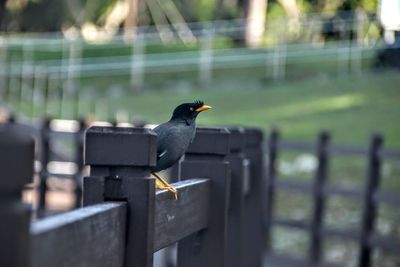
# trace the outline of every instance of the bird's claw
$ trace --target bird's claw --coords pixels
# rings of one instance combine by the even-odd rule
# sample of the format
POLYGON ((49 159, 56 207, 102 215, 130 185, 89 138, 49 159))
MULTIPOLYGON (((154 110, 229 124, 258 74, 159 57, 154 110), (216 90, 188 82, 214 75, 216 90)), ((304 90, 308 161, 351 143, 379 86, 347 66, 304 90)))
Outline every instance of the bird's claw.
POLYGON ((165 189, 169 191, 173 194, 174 200, 177 200, 178 198, 177 194, 177 190, 173 187, 169 185, 161 185, 157 183, 156 184, 156 188, 161 190, 165 190, 165 189))
POLYGON ((177 194, 177 190, 167 182, 161 177, 155 173, 152 173, 156 178, 157 179, 156 184, 156 188, 161 190, 165 189, 169 191, 173 194, 175 200, 179 199, 178 198, 177 194))

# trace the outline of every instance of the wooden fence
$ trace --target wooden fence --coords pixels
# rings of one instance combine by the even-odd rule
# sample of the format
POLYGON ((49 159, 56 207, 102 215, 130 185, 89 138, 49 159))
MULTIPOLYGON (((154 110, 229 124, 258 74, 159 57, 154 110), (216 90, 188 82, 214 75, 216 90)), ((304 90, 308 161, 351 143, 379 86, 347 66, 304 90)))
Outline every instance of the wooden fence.
POLYGON ((38 191, 38 209, 37 215, 41 217, 45 216, 48 209, 46 207, 46 195, 48 191, 47 181, 49 177, 53 177, 69 179, 73 180, 75 185, 74 196, 75 208, 81 207, 82 195, 82 180, 84 164, 83 166, 84 133, 86 129, 85 120, 76 121, 72 121, 66 125, 73 129, 61 130, 51 126, 51 124, 56 124, 57 120, 53 120, 50 118, 45 118, 42 122, 37 135, 39 146, 39 155, 40 168, 39 175, 40 179, 38 191), (49 164, 51 161, 73 163, 76 167, 73 173, 55 173, 48 169, 49 164), (58 152, 54 148, 54 142, 58 140, 67 140, 72 142, 73 153, 70 155, 58 152))
POLYGON ((329 134, 322 133, 315 148, 319 164, 312 184, 278 180, 277 161, 280 151, 289 149, 302 150, 311 148, 300 144, 289 144, 280 142, 278 132, 273 131, 268 139, 268 168, 263 172, 264 155, 263 136, 259 129, 227 128, 199 128, 195 139, 180 164, 178 182, 174 183, 179 193, 177 202, 167 190, 155 190, 155 181, 150 177, 150 169, 156 162, 156 135, 150 129, 140 128, 93 127, 86 132, 85 163, 90 166, 90 175, 84 179, 83 194, 84 207, 58 215, 30 222, 30 209, 19 200, 23 185, 31 181, 34 149, 34 142, 22 125, 9 123, 0 125, 0 163, 2 177, 0 181, 0 266, 32 266, 36 267, 59 266, 153 266, 153 256, 156 251, 177 243, 177 266, 216 266, 261 267, 265 245, 267 249, 266 266, 326 266, 322 259, 322 245, 324 236, 338 236, 345 239, 358 241, 360 249, 358 266, 371 266, 371 253, 377 246, 386 250, 400 251, 400 240, 379 236, 374 229, 378 205, 382 202, 399 207, 400 197, 380 192, 379 184, 382 159, 386 157, 400 157, 398 152, 383 150, 381 137, 374 136, 368 151, 329 147, 329 134), (330 153, 361 154, 368 153, 368 173, 364 190, 354 191, 329 185, 326 181, 330 153), (363 200, 362 222, 358 231, 330 228, 323 225, 326 198, 332 194, 363 200), (275 225, 298 228, 309 232, 310 240, 309 257, 301 261, 276 256, 271 249, 271 228, 275 225), (275 191, 282 188, 310 193, 313 197, 313 213, 309 222, 293 221, 277 217, 274 211, 275 191), (264 172, 269 179, 264 180, 264 172))
POLYGON ((382 192, 379 188, 381 181, 382 164, 384 159, 400 159, 399 151, 383 149, 383 138, 379 135, 372 136, 369 148, 364 149, 340 146, 330 146, 330 134, 322 131, 315 146, 296 143, 281 142, 278 131, 273 131, 270 135, 268 145, 268 161, 267 198, 266 216, 267 250, 267 261, 276 266, 304 266, 308 264, 312 266, 326 266, 323 261, 323 242, 325 237, 338 237, 344 240, 357 242, 359 247, 357 266, 362 267, 372 266, 372 253, 377 248, 396 253, 400 252, 400 239, 392 236, 382 236, 376 230, 376 225, 379 204, 385 204, 390 206, 394 209, 400 209, 400 196, 389 192, 382 192), (367 166, 364 188, 350 189, 333 185, 327 182, 329 161, 332 154, 337 155, 359 156, 366 157, 367 166), (312 182, 288 181, 280 178, 277 171, 278 156, 280 152, 288 150, 306 152, 314 151, 318 159, 318 165, 312 182), (361 222, 359 229, 339 229, 326 226, 323 219, 326 212, 326 202, 330 196, 339 196, 359 201, 362 205, 361 222), (309 237, 308 258, 304 259, 292 259, 275 255, 272 249, 271 230, 274 225, 308 232, 309 237), (312 211, 311 218, 306 221, 291 220, 277 217, 274 213, 274 207, 276 191, 280 189, 300 192, 312 195, 312 211))
POLYGON ((90 167, 90 176, 85 178, 83 199, 84 207, 73 211, 31 222, 29 220, 30 209, 20 203, 20 193, 23 187, 32 178, 33 152, 33 139, 27 134, 20 131, 17 124, 6 124, 1 126, 0 150, 2 170, 5 175, 0 184, 2 195, 0 210, 2 214, 0 246, 0 266, 153 266, 153 253, 178 241, 178 266, 227 266, 229 257, 237 259, 232 266, 250 266, 248 260, 254 262, 254 266, 260 266, 262 255, 262 239, 259 234, 262 227, 261 210, 252 213, 252 217, 248 217, 244 208, 255 203, 254 209, 261 208, 261 187, 252 187, 262 181, 261 161, 256 159, 250 168, 251 157, 262 155, 262 136, 261 131, 232 129, 232 134, 226 129, 199 129, 195 139, 181 164, 180 181, 174 184, 179 191, 179 199, 175 202, 168 191, 155 191, 155 180, 150 178, 150 167, 156 163, 156 136, 151 130, 140 128, 92 127, 86 133, 85 161, 90 167), (256 258, 245 257, 242 249, 230 245, 234 239, 238 246, 254 246, 254 240, 260 240, 258 252, 252 251, 256 258), (245 233, 244 226, 254 227, 253 232, 245 233), (236 163, 237 167, 232 167, 231 161, 236 163))

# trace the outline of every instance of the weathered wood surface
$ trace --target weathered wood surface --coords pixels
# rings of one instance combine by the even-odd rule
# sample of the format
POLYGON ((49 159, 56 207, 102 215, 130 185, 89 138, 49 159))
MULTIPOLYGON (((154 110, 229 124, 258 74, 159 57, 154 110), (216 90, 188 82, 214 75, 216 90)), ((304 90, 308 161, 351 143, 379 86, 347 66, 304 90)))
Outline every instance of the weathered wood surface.
POLYGON ((265 182, 265 178, 263 142, 263 134, 261 130, 253 128, 246 129, 246 143, 245 154, 249 161, 249 190, 245 196, 244 211, 244 228, 246 232, 243 241, 243 259, 246 267, 260 267, 264 250, 265 236, 259 233, 264 233, 263 217, 265 206, 265 193, 266 187, 265 182))
POLYGON ((374 233, 376 234, 371 234, 368 240, 369 245, 373 247, 378 247, 391 252, 398 253, 400 250, 400 239, 396 238, 392 236, 384 236, 374 233))
POLYGON ((72 267, 84 267, 88 266, 105 267, 114 267, 123 266, 126 228, 125 224, 126 220, 126 204, 114 202, 95 205, 83 208, 37 221, 31 224, 31 263, 30 267, 72 267))
POLYGON ((0 123, 0 222, 0 266, 25 267, 28 262, 28 254, 29 222, 31 210, 29 206, 21 203, 21 192, 25 184, 32 180, 34 151, 34 140, 30 133, 30 127, 24 125, 13 123, 0 123))
POLYGON ((230 164, 224 159, 229 152, 229 131, 226 129, 208 129, 198 128, 195 139, 185 155, 185 159, 181 163, 181 179, 185 180, 198 177, 208 178, 211 179, 211 202, 209 214, 209 223, 207 228, 191 235, 179 241, 178 246, 178 266, 203 267, 203 266, 214 267, 226 266, 227 217, 229 200, 230 186, 230 164), (209 142, 216 145, 206 146, 202 146, 203 142, 205 145, 209 142), (218 140, 216 144, 214 140, 218 140))
POLYGON ((155 166, 156 162, 156 134, 149 129, 141 128, 135 128, 129 127, 125 128, 119 127, 102 127, 92 126, 86 133, 86 138, 85 163, 89 165, 114 166, 155 166))
POLYGON ((309 262, 315 265, 321 263, 322 259, 322 253, 323 253, 321 229, 322 229, 323 219, 325 213, 326 201, 325 195, 323 189, 327 181, 329 156, 328 151, 329 146, 330 136, 327 132, 322 132, 319 136, 317 146, 316 154, 318 158, 318 166, 316 170, 315 175, 313 187, 313 205, 310 226, 312 230, 310 233, 309 258, 309 262))
POLYGON ((166 190, 158 190, 156 193, 155 216, 155 226, 154 247, 154 251, 157 251, 176 242, 181 239, 189 235, 207 227, 208 222, 210 199, 210 180, 204 179, 190 179, 173 184, 178 191, 178 200, 174 201, 170 192, 166 190))
POLYGON ((230 134, 230 153, 226 159, 230 162, 231 170, 231 175, 230 198, 228 213, 228 224, 227 249, 226 266, 237 267, 242 267, 246 266, 243 255, 244 247, 244 237, 247 233, 244 227, 245 217, 244 219, 245 188, 245 181, 249 178, 244 176, 249 173, 245 164, 246 159, 244 154, 245 144, 245 132, 243 128, 229 128, 230 134))
MULTIPOLYGON (((361 147, 349 145, 334 145, 329 148, 329 152, 334 155, 349 156, 364 156, 368 155, 368 149, 364 147, 361 147)), ((308 143, 289 141, 284 141, 278 145, 279 150, 289 150, 301 152, 310 152, 316 149, 315 144, 308 143)), ((400 150, 396 149, 392 149, 388 148, 389 149, 382 149, 380 153, 383 158, 388 159, 400 159, 400 150)), ((264 149, 268 149, 267 145, 264 149)))
POLYGON ((381 178, 382 159, 381 158, 380 152, 383 145, 383 138, 378 135, 373 135, 371 140, 368 157, 368 165, 365 189, 363 202, 361 226, 361 231, 360 250, 358 262, 358 267, 371 266, 372 264, 372 248, 368 242, 368 238, 375 232, 375 223, 377 219, 378 209, 377 203, 373 200, 374 193, 378 192, 381 178))
POLYGON ((274 213, 275 189, 276 191, 275 183, 277 180, 277 162, 279 150, 278 151, 279 141, 279 132, 275 129, 271 131, 268 139, 267 148, 268 153, 267 156, 268 162, 268 166, 266 172, 266 195, 265 218, 265 228, 266 236, 266 248, 267 252, 272 250, 272 229, 273 219, 275 215, 274 213))
POLYGON ((84 185, 84 205, 99 203, 105 201, 127 201, 127 212, 125 252, 125 267, 144 266, 149 267, 153 266, 154 238, 155 180, 150 177, 150 168, 156 164, 157 136, 152 130, 142 128, 96 127, 90 127, 86 133, 85 162, 90 165, 90 176, 83 181, 90 184, 84 185), (85 191, 94 185, 94 190, 85 191))

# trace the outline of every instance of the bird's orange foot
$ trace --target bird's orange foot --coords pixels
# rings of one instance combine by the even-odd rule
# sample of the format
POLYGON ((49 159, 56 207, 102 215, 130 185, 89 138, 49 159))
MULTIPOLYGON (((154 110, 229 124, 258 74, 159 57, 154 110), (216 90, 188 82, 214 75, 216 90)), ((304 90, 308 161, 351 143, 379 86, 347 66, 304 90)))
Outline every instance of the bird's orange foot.
POLYGON ((174 199, 177 200, 178 198, 177 194, 177 190, 167 182, 161 177, 155 173, 151 173, 156 177, 156 188, 162 190, 166 189, 166 190, 170 191, 173 195, 174 199))

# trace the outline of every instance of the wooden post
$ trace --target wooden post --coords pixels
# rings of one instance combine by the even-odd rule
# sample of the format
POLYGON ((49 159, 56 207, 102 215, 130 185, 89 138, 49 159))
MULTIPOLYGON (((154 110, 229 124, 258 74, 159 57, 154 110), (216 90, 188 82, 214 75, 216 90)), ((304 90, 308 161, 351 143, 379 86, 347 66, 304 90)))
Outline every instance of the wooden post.
POLYGON ((367 173, 364 197, 363 202, 363 207, 361 227, 360 252, 358 262, 358 267, 365 267, 372 266, 372 257, 371 248, 368 243, 368 240, 374 229, 377 212, 378 207, 374 200, 374 195, 379 188, 380 181, 381 175, 381 160, 380 151, 382 147, 383 143, 383 138, 379 135, 374 135, 371 140, 368 156, 368 160, 367 173))
POLYGON ((84 202, 85 206, 109 200, 128 202, 128 215, 125 254, 125 267, 141 266, 148 267, 153 266, 154 239, 155 181, 150 175, 150 167, 156 165, 156 134, 149 129, 141 128, 97 127, 92 127, 87 130, 85 148, 85 163, 90 166, 90 177, 84 178, 84 202))
POLYGON ((274 129, 271 133, 269 137, 268 144, 268 166, 267 170, 266 191, 266 208, 265 213, 266 219, 265 223, 266 239, 266 250, 269 251, 271 250, 271 234, 272 220, 275 196, 275 183, 277 168, 276 163, 278 155, 278 150, 279 132, 274 129))
POLYGON ((34 148, 34 141, 32 136, 30 136, 26 128, 22 125, 10 123, 0 124, 0 167, 1 171, 0 188, 0 266, 24 267, 28 266, 29 250, 29 237, 30 207, 21 202, 21 193, 23 186, 31 181, 33 176, 34 148))
POLYGON ((194 141, 189 148, 184 159, 181 163, 181 180, 193 178, 208 178, 212 180, 211 189, 210 211, 208 228, 195 234, 193 234, 181 240, 178 244, 178 266, 182 266, 201 267, 205 266, 212 267, 221 267, 226 266, 227 226, 228 211, 230 187, 230 164, 225 160, 229 152, 229 131, 226 129, 220 129, 198 128, 194 141))
POLYGON ((249 191, 245 198, 244 207, 244 228, 246 232, 243 241, 243 258, 244 266, 253 267, 260 267, 261 265, 264 249, 265 238, 264 237, 264 218, 263 216, 265 208, 264 206, 266 193, 265 190, 264 165, 263 134, 261 130, 253 128, 245 130, 246 137, 245 140, 246 144, 245 149, 245 155, 250 161, 249 169, 250 184, 249 191))
POLYGON ((228 214, 228 228, 227 251, 226 265, 229 266, 236 267, 246 266, 243 261, 244 242, 243 244, 244 237, 247 233, 244 228, 244 204, 245 196, 249 192, 248 161, 245 157, 244 153, 245 143, 245 130, 242 128, 229 128, 230 134, 230 153, 227 159, 229 161, 231 168, 231 183, 230 198, 228 214))
POLYGON ((50 158, 50 142, 49 138, 50 126, 51 119, 48 117, 43 120, 42 125, 40 131, 40 157, 41 169, 39 175, 40 180, 39 182, 38 205, 38 216, 41 217, 43 216, 46 209, 46 193, 48 189, 47 185, 48 171, 47 166, 49 162, 50 158))
POLYGON ((75 155, 75 164, 77 164, 77 170, 76 174, 74 178, 75 182, 75 208, 77 208, 81 207, 82 203, 82 186, 83 180, 82 182, 83 177, 84 161, 83 155, 84 151, 84 138, 86 127, 85 121, 86 120, 82 119, 79 122, 79 128, 76 134, 75 135, 75 150, 76 148, 75 155))
POLYGON ((317 145, 317 149, 316 153, 318 158, 318 166, 315 175, 313 190, 313 211, 311 220, 310 235, 309 262, 316 265, 321 262, 322 250, 322 238, 321 233, 322 229, 322 225, 325 207, 325 198, 323 190, 326 182, 328 171, 328 148, 330 137, 329 133, 325 132, 321 132, 319 136, 317 145))

